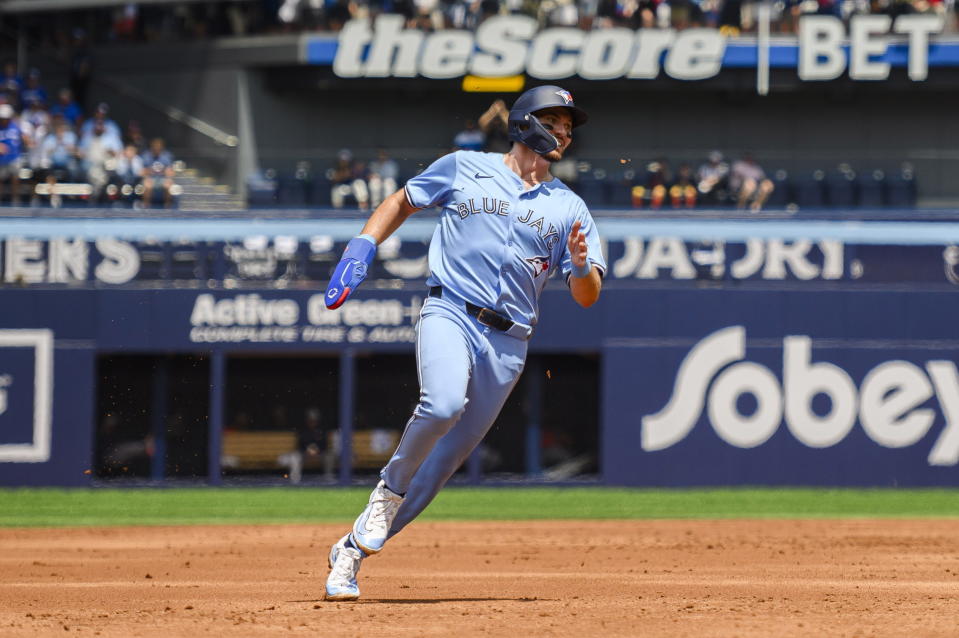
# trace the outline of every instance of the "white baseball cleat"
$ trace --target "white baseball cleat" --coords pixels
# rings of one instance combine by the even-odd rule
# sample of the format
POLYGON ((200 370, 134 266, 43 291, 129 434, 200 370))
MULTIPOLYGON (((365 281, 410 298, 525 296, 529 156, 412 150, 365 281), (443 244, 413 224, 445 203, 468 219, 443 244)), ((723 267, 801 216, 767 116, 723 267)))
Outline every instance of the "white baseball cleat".
POLYGON ((331 546, 328 561, 329 566, 332 570, 336 561, 339 550, 347 546, 350 534, 348 532, 347 534, 331 546))
POLYGON ((357 549, 345 544, 350 535, 346 535, 332 546, 329 557, 331 570, 326 583, 326 599, 333 601, 346 601, 357 600, 360 594, 356 578, 364 555, 357 549))
POLYGON ((368 505, 356 520, 353 527, 353 542, 364 552, 368 554, 375 554, 381 551, 386 541, 391 525, 404 498, 388 489, 385 485, 385 481, 381 480, 371 494, 368 505))

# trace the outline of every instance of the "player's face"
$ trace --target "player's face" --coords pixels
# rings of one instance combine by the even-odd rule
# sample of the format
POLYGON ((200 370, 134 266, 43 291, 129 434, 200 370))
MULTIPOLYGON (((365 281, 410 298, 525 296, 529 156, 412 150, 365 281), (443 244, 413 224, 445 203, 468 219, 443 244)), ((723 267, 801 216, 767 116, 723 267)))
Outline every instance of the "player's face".
POLYGON ((564 153, 572 141, 572 119, 567 109, 559 107, 554 107, 537 112, 536 115, 540 122, 550 133, 557 141, 559 145, 556 149, 542 156, 552 162, 562 159, 564 153))

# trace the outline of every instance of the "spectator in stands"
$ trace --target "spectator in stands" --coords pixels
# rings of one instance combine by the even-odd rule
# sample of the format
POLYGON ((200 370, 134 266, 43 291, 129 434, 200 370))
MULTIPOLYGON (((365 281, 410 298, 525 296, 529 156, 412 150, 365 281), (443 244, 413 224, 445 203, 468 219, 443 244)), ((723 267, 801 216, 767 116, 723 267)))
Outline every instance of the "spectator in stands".
POLYGON ((97 106, 92 117, 84 122, 81 127, 80 132, 81 140, 87 134, 92 131, 98 122, 102 124, 105 135, 112 138, 111 142, 117 144, 115 145, 122 148, 122 136, 120 127, 116 122, 108 117, 109 111, 109 105, 104 102, 100 102, 97 106))
POLYGON ((711 206, 719 206, 727 203, 728 193, 729 167, 721 151, 715 150, 710 152, 707 161, 698 168, 696 174, 697 189, 699 193, 700 204, 711 206))
POLYGON ((36 97, 32 97, 29 102, 24 103, 28 106, 20 113, 20 122, 26 144, 24 157, 27 167, 35 173, 42 169, 42 144, 47 135, 51 132, 51 119, 43 101, 36 97))
POLYGON ((56 184, 60 182, 70 182, 77 179, 77 136, 61 117, 56 117, 53 121, 53 131, 46 136, 40 146, 40 164, 41 170, 35 176, 38 181, 44 181, 49 187, 50 205, 55 208, 59 208, 62 202, 62 196, 56 192, 56 184))
POLYGON ((474 30, 479 22, 478 4, 461 0, 451 3, 447 10, 448 21, 453 29, 461 29, 474 30))
POLYGON ((26 79, 25 85, 20 94, 20 103, 25 106, 38 102, 45 104, 49 104, 49 97, 46 90, 41 84, 41 75, 39 70, 35 68, 31 68, 26 79))
POLYGON ((57 101, 50 109, 51 116, 60 116, 72 127, 76 127, 82 116, 82 110, 77 102, 74 101, 72 91, 68 88, 62 88, 58 93, 57 101))
POLYGON ((113 177, 113 183, 116 187, 116 195, 118 199, 128 203, 133 202, 139 186, 146 171, 143 161, 136 146, 127 144, 116 161, 113 177))
POLYGON ((15 119, 15 112, 11 104, 0 104, 0 198, 2 195, 3 183, 9 183, 11 190, 11 201, 13 205, 20 205, 20 179, 19 175, 24 147, 24 138, 21 127, 15 119))
POLYGON ((617 4, 616 0, 596 0, 595 5, 593 9, 591 18, 588 22, 592 28, 610 28, 616 26, 616 14, 617 4))
POLYGON ((124 140, 124 143, 136 147, 138 153, 142 154, 147 148, 148 144, 139 122, 136 120, 130 120, 127 124, 126 133, 124 140))
POLYGON ((443 29, 445 26, 445 20, 438 0, 414 0, 415 12, 414 21, 413 25, 425 31, 431 31, 443 29))
POLYGON ((143 196, 142 200, 145 207, 152 207, 155 202, 158 190, 162 196, 162 203, 165 208, 173 208, 174 184, 175 171, 173 166, 174 160, 172 155, 165 147, 165 143, 162 138, 156 137, 151 140, 149 149, 141 156, 143 167, 143 196))
POLYGON ((697 194, 697 189, 690 165, 686 163, 683 163, 678 166, 676 179, 669 188, 670 200, 672 208, 686 208, 691 209, 696 206, 697 194))
POLYGON ((334 208, 343 208, 346 198, 352 195, 356 200, 359 209, 367 209, 369 205, 369 192, 366 181, 365 166, 358 162, 354 162, 352 152, 347 149, 342 149, 338 154, 333 166, 328 172, 328 177, 331 183, 331 202, 334 208))
POLYGON ((579 23, 579 10, 575 0, 555 0, 549 3, 543 2, 540 6, 545 15, 544 15, 547 26, 552 27, 576 27, 579 23))
POLYGON ((739 36, 743 28, 741 15, 742 11, 742 0, 723 0, 720 10, 719 17, 719 29, 722 34, 728 37, 734 37, 739 36))
POLYGON ((509 110, 505 103, 502 99, 497 99, 490 106, 478 119, 478 124, 485 137, 484 151, 489 152, 505 153, 509 151, 511 144, 508 134, 508 116, 509 110))
POLYGON ((302 480, 302 473, 305 462, 314 459, 322 460, 324 480, 332 481, 334 477, 335 450, 329 445, 330 431, 323 423, 320 410, 315 407, 311 407, 306 410, 304 420, 297 429, 297 436, 296 449, 291 452, 280 457, 280 463, 290 468, 289 474, 290 482, 296 484, 302 480))
POLYGON ((644 183, 634 186, 632 190, 633 207, 640 207, 647 205, 653 209, 661 208, 666 198, 671 180, 671 174, 667 158, 659 158, 647 165, 644 183))
POLYGON ((748 206, 751 211, 756 212, 760 211, 774 188, 772 181, 766 177, 765 172, 756 162, 751 153, 745 152, 741 159, 733 163, 730 172, 730 187, 739 209, 744 209, 748 206))
POLYGON ((16 109, 20 107, 20 96, 24 85, 22 79, 18 73, 16 61, 10 59, 3 61, 2 74, 0 77, 0 94, 5 98, 5 102, 9 104, 16 109))
POLYGON ((386 150, 381 148, 377 152, 377 159, 369 164, 369 189, 371 205, 374 209, 381 203, 386 196, 396 191, 399 177, 399 168, 397 162, 390 157, 386 150))
POLYGON ((76 179, 78 150, 77 145, 77 136, 62 118, 56 117, 53 122, 53 131, 46 136, 41 145, 41 163, 44 173, 40 178, 49 180, 50 175, 54 176, 54 181, 71 181, 76 179))
POLYGON ((123 150, 118 138, 107 133, 104 121, 95 121, 91 130, 81 136, 79 147, 79 154, 81 162, 81 168, 87 181, 92 187, 92 201, 101 201, 105 193, 105 188, 110 180, 110 173, 116 158, 123 150))
POLYGON ((482 151, 485 143, 485 136, 482 130, 479 129, 475 120, 467 119, 464 123, 464 129, 455 135, 453 142, 455 149, 459 150, 482 151))

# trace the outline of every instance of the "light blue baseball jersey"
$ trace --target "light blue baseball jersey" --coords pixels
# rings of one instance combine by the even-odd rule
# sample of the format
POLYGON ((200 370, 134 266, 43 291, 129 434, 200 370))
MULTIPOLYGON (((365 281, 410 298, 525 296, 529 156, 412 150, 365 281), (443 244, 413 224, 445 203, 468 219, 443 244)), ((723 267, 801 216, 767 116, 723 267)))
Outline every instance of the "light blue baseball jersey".
POLYGON ((571 258, 566 244, 574 221, 579 220, 587 241, 589 261, 605 274, 606 267, 596 226, 584 202, 557 178, 539 184, 528 190, 521 179, 506 165, 503 154, 459 151, 438 159, 423 172, 406 183, 405 189, 408 202, 416 208, 442 206, 441 216, 432 238, 429 253, 430 276, 427 285, 439 285, 465 300, 497 311, 520 323, 535 325, 538 317, 538 299, 550 274, 558 268, 567 277, 571 270, 571 258))

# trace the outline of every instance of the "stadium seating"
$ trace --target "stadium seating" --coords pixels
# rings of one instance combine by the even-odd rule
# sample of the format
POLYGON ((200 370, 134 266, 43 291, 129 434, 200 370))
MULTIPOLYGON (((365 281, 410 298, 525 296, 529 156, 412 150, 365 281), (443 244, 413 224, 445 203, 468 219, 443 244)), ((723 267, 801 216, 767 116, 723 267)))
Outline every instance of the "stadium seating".
POLYGON ((885 198, 884 194, 885 186, 885 173, 878 169, 860 173, 857 178, 858 206, 865 208, 871 208, 880 207, 885 204, 885 198))
MULTIPOLYGON (((917 206, 918 196, 917 181, 912 167, 908 165, 888 174, 880 169, 860 166, 858 171, 851 163, 841 163, 833 169, 819 168, 803 171, 790 171, 783 167, 768 173, 775 187, 765 205, 767 209, 833 207, 842 209, 887 207, 910 208, 917 206)), ((331 183, 323 171, 312 171, 308 162, 301 162, 295 170, 284 172, 269 169, 246 180, 249 208, 329 208, 331 183)), ((579 161, 574 178, 563 180, 593 209, 609 208, 616 209, 646 208, 650 207, 651 191, 643 185, 638 183, 634 169, 617 167, 608 169, 588 161, 579 161)), ((356 208, 355 198, 350 194, 346 199, 346 209, 356 208)), ((725 201, 719 207, 733 207, 735 202, 725 201)), ((672 209, 670 203, 664 200, 662 210, 672 209)))
POLYGON ((631 188, 635 180, 635 172, 632 168, 628 169, 611 171, 606 179, 605 198, 605 204, 614 208, 630 208, 632 204, 631 188))
POLYGON ((824 180, 825 194, 825 203, 830 206, 840 208, 853 208, 857 203, 856 174, 848 164, 840 164, 836 170, 828 173, 824 180))
POLYGON ((891 207, 903 208, 907 208, 915 206, 917 199, 917 187, 914 173, 912 167, 908 165, 904 165, 900 170, 889 175, 886 186, 886 204, 891 207))
POLYGON ((780 168, 773 173, 771 178, 774 185, 774 189, 767 200, 766 205, 767 208, 784 208, 793 202, 793 190, 788 171, 784 169, 780 168))
POLYGON ((591 169, 580 173, 576 188, 577 192, 584 201, 591 207, 603 207, 607 205, 607 198, 606 194, 609 187, 606 185, 606 172, 601 169, 591 169))
POLYGON ((814 208, 824 206, 826 202, 824 182, 825 182, 825 172, 821 169, 818 169, 797 178, 794 183, 795 203, 801 208, 814 208))

